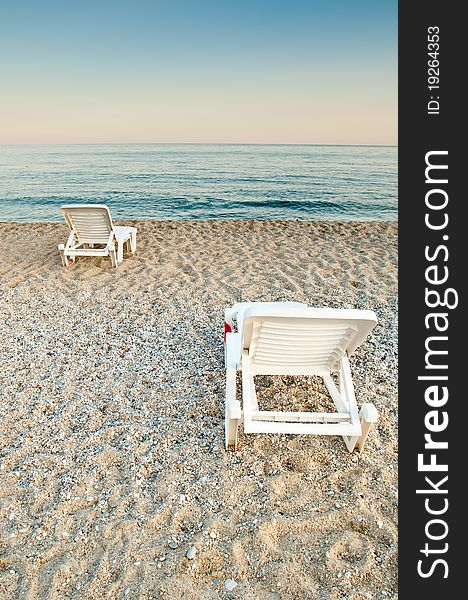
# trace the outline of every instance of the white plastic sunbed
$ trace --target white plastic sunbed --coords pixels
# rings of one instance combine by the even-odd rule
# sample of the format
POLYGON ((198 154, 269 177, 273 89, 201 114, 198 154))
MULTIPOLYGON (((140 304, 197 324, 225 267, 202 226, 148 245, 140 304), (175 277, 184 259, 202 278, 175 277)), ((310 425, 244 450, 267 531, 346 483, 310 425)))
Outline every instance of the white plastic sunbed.
POLYGON ((68 265, 69 261, 73 262, 77 256, 110 256, 112 266, 117 267, 123 260, 124 246, 133 253, 136 251, 136 239, 137 229, 133 227, 114 226, 109 210, 106 205, 89 204, 63 205, 60 210, 71 230, 66 244, 58 245, 64 267, 68 265), (117 241, 117 253, 114 247, 117 241))
POLYGON ((226 448, 236 448, 238 426, 243 421, 245 433, 273 433, 341 435, 350 453, 355 449, 362 450, 371 425, 378 421, 378 413, 373 404, 364 404, 358 413, 349 362, 349 358, 378 322, 373 311, 314 308, 298 303, 279 302, 275 303, 240 303, 225 311, 226 404, 225 409, 225 438, 226 448), (327 413, 263 411, 259 409, 254 382, 255 375, 312 375, 321 376, 336 408, 336 412, 327 413), (239 369, 242 374, 242 405, 236 398, 236 373, 239 369), (338 386, 333 382, 332 373, 338 373, 338 386), (237 331, 233 332, 234 322, 237 326, 237 331))

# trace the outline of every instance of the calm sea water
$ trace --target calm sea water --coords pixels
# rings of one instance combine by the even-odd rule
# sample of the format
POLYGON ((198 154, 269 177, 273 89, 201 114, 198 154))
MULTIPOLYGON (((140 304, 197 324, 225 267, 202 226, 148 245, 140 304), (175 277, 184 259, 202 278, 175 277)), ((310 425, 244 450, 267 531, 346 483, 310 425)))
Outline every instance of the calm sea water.
POLYGON ((61 219, 59 208, 63 203, 106 203, 116 218, 193 219, 215 218, 328 220, 392 220, 397 218, 397 148, 368 146, 145 144, 120 145, 93 145, 0 146, 0 220, 31 221, 52 221, 61 219))

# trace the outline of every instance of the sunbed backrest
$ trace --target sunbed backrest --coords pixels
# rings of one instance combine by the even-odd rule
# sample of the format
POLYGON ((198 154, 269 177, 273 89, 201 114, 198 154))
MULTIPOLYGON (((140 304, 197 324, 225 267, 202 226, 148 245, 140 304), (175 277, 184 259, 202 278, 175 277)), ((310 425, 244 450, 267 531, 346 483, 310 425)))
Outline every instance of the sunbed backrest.
POLYGON ((62 206, 61 211, 70 228, 74 231, 79 244, 87 243, 106 244, 112 231, 112 221, 109 210, 105 205, 75 205, 71 206, 62 206))
POLYGON ((255 322, 253 326, 249 355, 255 364, 259 366, 270 366, 293 365, 297 367, 307 367, 319 369, 335 370, 346 351, 349 341, 356 332, 356 328, 342 322, 329 322, 325 323, 312 319, 294 319, 269 318, 255 322))
POLYGON ((296 309, 296 315, 262 315, 259 309, 252 309, 245 312, 243 328, 243 347, 249 350, 249 356, 252 362, 260 370, 288 365, 293 365, 299 369, 305 367, 312 369, 333 371, 337 370, 341 359, 345 355, 350 356, 366 337, 376 323, 375 315, 370 311, 307 309, 296 309))

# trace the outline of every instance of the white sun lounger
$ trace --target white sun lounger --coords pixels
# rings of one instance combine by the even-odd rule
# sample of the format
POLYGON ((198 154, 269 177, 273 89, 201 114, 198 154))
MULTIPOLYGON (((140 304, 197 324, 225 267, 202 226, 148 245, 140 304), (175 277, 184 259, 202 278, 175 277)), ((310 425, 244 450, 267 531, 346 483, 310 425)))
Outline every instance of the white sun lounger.
POLYGON ((110 256, 112 265, 115 267, 123 261, 124 246, 133 253, 136 251, 136 239, 137 229, 133 227, 114 226, 107 205, 77 204, 75 205, 63 205, 60 210, 71 230, 66 244, 58 245, 64 267, 68 265, 69 261, 73 262, 77 256, 110 256), (114 247, 117 241, 117 253, 114 247))
POLYGON ((373 311, 313 308, 297 303, 279 303, 240 303, 225 311, 226 404, 225 409, 225 438, 226 448, 236 448, 238 426, 243 421, 245 433, 272 433, 341 435, 350 453, 355 449, 362 450, 371 425, 379 420, 377 411, 373 404, 364 404, 358 413, 351 374, 349 360, 355 350, 365 339, 377 322, 373 311), (337 411, 328 413, 263 411, 259 409, 254 382, 255 375, 321 375, 337 411), (236 398, 236 373, 239 369, 242 374, 242 405, 236 398), (333 382, 332 373, 338 373, 338 386, 333 382), (237 326, 237 332, 232 332, 235 322, 237 326))

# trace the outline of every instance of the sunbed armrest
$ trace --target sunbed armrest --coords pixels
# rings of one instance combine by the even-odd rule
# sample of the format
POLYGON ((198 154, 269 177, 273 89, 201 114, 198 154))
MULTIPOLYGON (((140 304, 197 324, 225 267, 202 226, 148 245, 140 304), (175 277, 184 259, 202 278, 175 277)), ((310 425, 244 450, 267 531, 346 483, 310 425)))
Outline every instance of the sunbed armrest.
POLYGON ((226 334, 225 359, 227 369, 231 368, 238 369, 240 365, 242 351, 241 346, 241 337, 239 333, 230 332, 226 334))
POLYGON ((364 403, 361 408, 359 415, 365 422, 372 423, 378 423, 378 412, 374 404, 370 403, 364 403))

